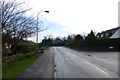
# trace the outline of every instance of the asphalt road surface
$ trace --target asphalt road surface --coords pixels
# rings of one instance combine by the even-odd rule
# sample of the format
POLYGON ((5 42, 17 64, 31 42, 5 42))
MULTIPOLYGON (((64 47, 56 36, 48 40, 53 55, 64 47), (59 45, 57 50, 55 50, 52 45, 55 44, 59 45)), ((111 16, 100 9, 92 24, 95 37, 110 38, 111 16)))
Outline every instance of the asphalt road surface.
POLYGON ((114 53, 109 52, 105 53, 107 52, 102 52, 100 53, 96 52, 90 53, 92 52, 80 52, 73 50, 70 49, 65 47, 52 47, 51 49, 51 53, 54 53, 54 58, 56 67, 54 68, 56 69, 55 76, 57 78, 118 78, 118 53, 112 52, 114 53))
POLYGON ((24 71, 17 76, 17 78, 118 78, 118 53, 116 52, 85 52, 77 51, 64 47, 52 47, 47 50, 47 52, 46 50, 42 56, 38 57, 37 61, 36 61, 31 65, 24 71))

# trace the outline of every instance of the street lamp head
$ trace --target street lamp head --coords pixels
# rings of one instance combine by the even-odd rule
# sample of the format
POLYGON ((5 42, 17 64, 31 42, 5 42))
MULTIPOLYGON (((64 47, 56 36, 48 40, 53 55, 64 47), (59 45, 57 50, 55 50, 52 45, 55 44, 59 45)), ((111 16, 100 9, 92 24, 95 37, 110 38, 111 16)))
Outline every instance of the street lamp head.
POLYGON ((49 13, 49 11, 45 11, 43 12, 49 13))

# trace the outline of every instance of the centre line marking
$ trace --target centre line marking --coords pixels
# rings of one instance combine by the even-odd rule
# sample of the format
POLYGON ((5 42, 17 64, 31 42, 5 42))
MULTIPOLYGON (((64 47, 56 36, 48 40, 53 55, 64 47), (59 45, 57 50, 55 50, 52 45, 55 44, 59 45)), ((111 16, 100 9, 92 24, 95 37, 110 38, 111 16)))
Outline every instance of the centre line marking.
POLYGON ((67 57, 64 59, 69 60, 69 58, 67 57))
POLYGON ((86 63, 95 68, 108 75, 110 75, 108 73, 97 67, 93 65, 86 61, 83 61, 86 63))

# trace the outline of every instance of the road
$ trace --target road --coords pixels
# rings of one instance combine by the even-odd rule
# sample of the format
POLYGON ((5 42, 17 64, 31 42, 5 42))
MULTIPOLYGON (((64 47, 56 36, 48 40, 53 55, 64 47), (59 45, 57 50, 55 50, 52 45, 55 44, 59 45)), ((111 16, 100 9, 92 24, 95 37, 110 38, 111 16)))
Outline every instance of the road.
POLYGON ((42 56, 38 57, 38 59, 31 65, 25 70, 16 77, 18 78, 118 78, 118 53, 116 52, 85 52, 77 51, 64 47, 52 47, 47 50, 46 50, 42 56))
POLYGON ((107 52, 109 53, 105 52, 80 52, 73 50, 70 49, 65 47, 52 47, 51 50, 52 53, 54 53, 54 58, 56 67, 54 68, 56 69, 55 76, 57 78, 118 78, 118 53, 116 52, 117 53, 113 52, 115 53, 107 52))

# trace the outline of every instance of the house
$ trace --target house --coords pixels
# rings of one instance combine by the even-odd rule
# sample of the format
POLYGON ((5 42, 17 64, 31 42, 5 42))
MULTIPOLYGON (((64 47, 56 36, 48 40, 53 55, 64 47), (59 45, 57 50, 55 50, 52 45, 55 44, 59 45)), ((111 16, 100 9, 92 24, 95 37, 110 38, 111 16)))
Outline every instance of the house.
POLYGON ((111 38, 120 38, 120 28, 110 37, 111 38))
POLYGON ((120 34, 119 36, 120 31, 120 27, 117 27, 109 30, 103 31, 102 32, 97 34, 98 39, 99 38, 104 38, 102 37, 109 38, 120 38, 120 34))

